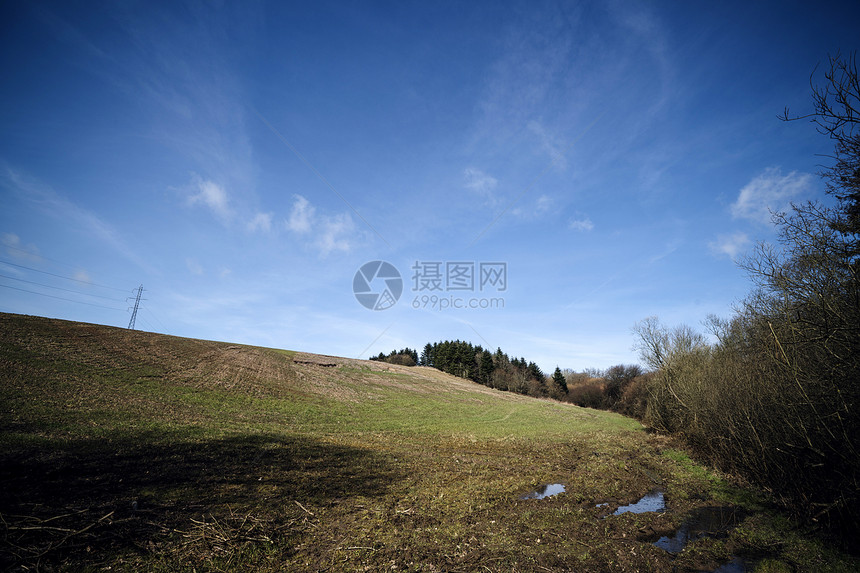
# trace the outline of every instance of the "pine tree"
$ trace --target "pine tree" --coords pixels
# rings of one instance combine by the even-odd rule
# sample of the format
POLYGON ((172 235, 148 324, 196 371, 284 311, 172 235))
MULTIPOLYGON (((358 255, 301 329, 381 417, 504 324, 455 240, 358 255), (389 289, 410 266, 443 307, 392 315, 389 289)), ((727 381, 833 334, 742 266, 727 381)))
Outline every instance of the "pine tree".
POLYGON ((555 386, 557 386, 564 394, 568 394, 568 389, 565 376, 564 375, 558 366, 557 366, 552 376, 552 380, 555 386))
POLYGON ((421 355, 419 364, 422 366, 428 366, 432 367, 434 365, 432 357, 433 353, 433 346, 429 343, 427 343, 424 348, 421 355))
POLYGON ((495 367, 492 355, 487 350, 483 350, 480 354, 479 371, 479 382, 488 386, 492 386, 493 374, 495 367))

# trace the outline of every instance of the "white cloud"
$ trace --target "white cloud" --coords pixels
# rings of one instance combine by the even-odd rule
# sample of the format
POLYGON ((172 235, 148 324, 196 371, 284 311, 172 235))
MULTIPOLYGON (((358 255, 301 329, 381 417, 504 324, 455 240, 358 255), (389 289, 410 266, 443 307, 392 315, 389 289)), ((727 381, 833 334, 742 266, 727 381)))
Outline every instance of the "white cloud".
POLYGON ((6 253, 10 256, 15 258, 36 261, 41 259, 38 248, 33 244, 23 244, 18 236, 13 233, 4 233, 0 239, 0 242, 5 248, 6 253))
POLYGON ((489 203, 494 204, 498 200, 495 196, 494 191, 498 184, 498 180, 478 169, 469 167, 465 169, 463 173, 464 177, 464 186, 480 195, 489 203))
POLYGON ((310 245, 316 249, 323 256, 336 252, 350 252, 354 245, 352 238, 356 233, 354 222, 347 212, 331 216, 317 215, 315 207, 305 198, 300 195, 295 195, 295 200, 289 217, 285 223, 288 230, 299 235, 307 237, 310 245))
POLYGON ((751 242, 748 236, 742 232, 737 232, 730 235, 719 235, 716 240, 709 243, 709 247, 714 253, 728 256, 733 259, 737 259, 738 255, 745 251, 751 242))
POLYGON ((256 214, 252 220, 248 222, 247 227, 249 231, 254 232, 258 230, 268 232, 271 230, 272 218, 273 217, 272 213, 263 213, 261 212, 256 214))
POLYGON ((771 220, 771 213, 783 211, 789 207, 792 199, 810 192, 813 180, 813 175, 806 173, 800 173, 793 171, 783 177, 779 167, 771 167, 753 179, 745 186, 741 190, 737 199, 731 206, 731 213, 734 218, 743 218, 768 224, 771 220))
MULTIPOLYGON (((222 20, 225 14, 216 6, 189 8, 194 18, 205 19, 209 25, 189 27, 157 8, 144 11, 133 10, 135 17, 121 9, 111 18, 122 36, 129 39, 121 55, 97 42, 98 47, 83 46, 89 56, 79 60, 88 72, 97 75, 153 119, 146 124, 145 131, 199 173, 204 173, 230 195, 232 211, 255 187, 256 164, 247 125, 247 96, 230 54, 230 45, 222 40, 220 22, 229 21, 232 29, 241 35, 254 29, 252 22, 260 13, 250 5, 222 20)), ((198 199, 218 211, 218 217, 226 217, 216 191, 216 195, 205 195, 198 199)), ((76 45, 82 42, 58 29, 58 36, 76 45)), ((199 195, 202 190, 195 189, 192 193, 199 195)))
POLYGON ((295 200, 289 218, 286 222, 287 229, 298 234, 306 234, 310 232, 315 214, 315 208, 311 205, 307 199, 300 195, 295 195, 295 200))
POLYGON ((593 230, 594 226, 593 222, 587 217, 583 218, 571 220, 568 225, 569 228, 576 231, 585 232, 593 230))
POLYGON ((549 196, 545 195, 541 195, 537 200, 536 205, 536 213, 541 214, 549 211, 553 204, 553 200, 549 196))
POLYGON ((201 203, 210 209, 219 217, 225 220, 230 218, 231 214, 227 192, 223 187, 212 181, 195 178, 193 185, 198 191, 196 194, 191 195, 188 199, 188 204, 192 206, 201 203))
POLYGON ((528 220, 532 220, 542 216, 549 212, 552 208, 554 202, 552 198, 546 195, 541 195, 533 202, 529 201, 522 207, 515 207, 508 212, 513 216, 528 220))
POLYGON ((348 214, 344 213, 333 217, 327 217, 322 220, 319 225, 319 229, 315 231, 316 237, 315 243, 324 257, 332 252, 349 252, 353 246, 349 236, 354 235, 355 227, 351 218, 348 214))

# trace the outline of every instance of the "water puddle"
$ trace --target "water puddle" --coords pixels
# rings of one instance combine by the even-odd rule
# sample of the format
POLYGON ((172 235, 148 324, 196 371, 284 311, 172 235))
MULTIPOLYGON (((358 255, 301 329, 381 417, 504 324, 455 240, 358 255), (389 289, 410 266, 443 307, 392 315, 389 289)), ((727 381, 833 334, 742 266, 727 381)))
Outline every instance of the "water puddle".
POLYGON ((723 538, 745 517, 744 513, 736 507, 704 507, 690 512, 673 537, 665 536, 661 537, 654 545, 673 554, 680 553, 689 542, 706 537, 723 538))
POLYGON ((721 566, 714 570, 712 573, 746 573, 754 570, 756 564, 754 561, 750 561, 738 556, 733 556, 732 561, 721 566))
MULTIPOLYGON (((729 532, 737 526, 747 515, 744 511, 734 507, 704 507, 691 511, 673 537, 663 536, 653 544, 673 555, 679 554, 688 543, 707 537, 719 539, 727 537, 729 532)), ((744 573, 754 569, 755 562, 733 554, 731 561, 715 569, 713 573, 744 573)))
POLYGON ((619 515, 627 512, 639 514, 640 513, 664 511, 666 507, 665 502, 665 496, 662 490, 656 489, 642 497, 639 501, 628 505, 619 507, 612 515, 619 515))
POLYGON ((523 495, 519 498, 523 500, 534 499, 542 499, 560 494, 561 493, 565 492, 565 485, 558 483, 553 484, 547 484, 540 487, 534 491, 523 495))

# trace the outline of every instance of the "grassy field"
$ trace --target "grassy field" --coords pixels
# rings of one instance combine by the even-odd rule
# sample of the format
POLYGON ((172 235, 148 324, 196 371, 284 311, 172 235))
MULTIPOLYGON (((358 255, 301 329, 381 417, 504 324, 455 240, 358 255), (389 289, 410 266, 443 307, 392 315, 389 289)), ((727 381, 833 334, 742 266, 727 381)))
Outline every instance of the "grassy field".
POLYGON ((636 421, 617 415, 493 390, 428 369, 181 338, 64 321, 0 314, 0 566, 3 570, 260 571, 710 571, 737 555, 751 556, 759 571, 853 571, 859 563, 834 551, 772 509, 762 497, 693 462, 678 444, 644 430, 636 421), (693 541, 677 556, 653 545, 660 536, 671 536, 693 509, 716 506, 735 509, 744 517, 716 536, 693 541), (666 493, 667 511, 611 516, 616 507, 633 502, 657 487, 666 493), (565 484, 566 493, 540 500, 520 497, 548 482, 565 484))

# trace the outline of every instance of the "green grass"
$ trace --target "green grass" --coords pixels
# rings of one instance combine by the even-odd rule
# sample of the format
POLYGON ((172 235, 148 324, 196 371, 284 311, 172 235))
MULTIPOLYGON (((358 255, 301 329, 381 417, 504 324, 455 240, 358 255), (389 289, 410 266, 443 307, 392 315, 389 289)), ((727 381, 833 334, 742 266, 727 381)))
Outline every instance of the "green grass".
POLYGON ((767 554, 769 567, 849 569, 857 563, 829 549, 762 504, 761 496, 696 463, 671 439, 647 433, 638 422, 618 415, 491 390, 430 370, 179 338, 43 319, 0 314, 0 518, 0 568, 51 568, 59 570, 242 571, 386 571, 689 570, 717 564, 737 550, 767 554), (727 503, 746 507, 751 515, 726 540, 697 542, 675 559, 651 544, 658 536, 672 533, 690 508, 727 503), (667 491, 669 512, 605 517, 619 505, 634 501, 658 485, 667 491), (542 484, 562 482, 568 491, 546 500, 521 500, 520 496, 542 484), (788 542, 770 543, 781 535, 788 542))

